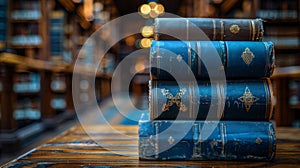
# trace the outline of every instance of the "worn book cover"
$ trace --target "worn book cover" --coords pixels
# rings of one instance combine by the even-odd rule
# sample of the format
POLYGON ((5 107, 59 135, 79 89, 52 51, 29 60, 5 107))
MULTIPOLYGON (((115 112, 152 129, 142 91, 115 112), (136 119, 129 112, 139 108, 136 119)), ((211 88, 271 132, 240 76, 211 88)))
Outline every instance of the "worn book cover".
POLYGON ((183 40, 210 40, 233 41, 262 41, 264 31, 263 26, 263 21, 260 19, 232 19, 210 18, 156 18, 154 22, 154 26, 155 38, 157 40, 176 39, 183 40))
POLYGON ((173 120, 177 119, 184 120, 203 120, 207 119, 212 120, 236 120, 259 121, 266 121, 270 119, 272 115, 274 103, 274 97, 272 89, 272 85, 269 79, 259 79, 255 80, 229 80, 223 83, 219 82, 201 81, 194 82, 188 81, 182 81, 177 83, 176 81, 164 81, 160 80, 156 81, 155 80, 149 81, 149 96, 150 118, 153 120, 173 120))
POLYGON ((147 117, 144 116, 139 122, 139 158, 142 160, 253 160, 258 161, 273 160, 275 156, 276 145, 275 142, 275 133, 273 125, 271 122, 231 121, 192 121, 178 120, 156 121, 152 121, 147 117))
POLYGON ((228 79, 241 78, 256 78, 269 77, 273 72, 275 61, 274 46, 272 42, 228 41, 157 41, 153 40, 150 51, 151 78, 160 80, 163 79, 171 79, 175 78, 177 79, 186 80, 189 74, 193 75, 197 79, 206 79, 210 77, 218 77, 222 72, 228 79))

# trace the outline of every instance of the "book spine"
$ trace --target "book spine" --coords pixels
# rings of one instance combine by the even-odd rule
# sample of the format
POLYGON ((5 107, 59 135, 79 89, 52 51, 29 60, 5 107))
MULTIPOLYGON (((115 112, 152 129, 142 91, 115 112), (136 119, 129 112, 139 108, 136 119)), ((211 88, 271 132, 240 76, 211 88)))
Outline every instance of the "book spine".
POLYGON ((184 120, 203 120, 207 119, 212 120, 224 120, 267 121, 271 118, 274 104, 272 88, 271 82, 267 79, 262 79, 260 80, 235 80, 227 81, 227 83, 211 83, 208 81, 203 81, 193 82, 185 81, 181 82, 179 86, 176 81, 156 81, 154 80, 150 81, 149 97, 150 115, 151 120, 173 120, 177 119, 184 120))
POLYGON ((269 122, 222 121, 218 122, 214 121, 180 121, 176 120, 160 121, 141 120, 139 123, 139 158, 142 160, 249 160, 262 161, 273 160, 275 156, 276 145, 275 142, 275 134, 273 124, 269 122), (208 128, 214 128, 211 132, 208 128), (207 130, 211 134, 206 134, 207 130))
POLYGON ((263 23, 261 19, 228 19, 206 18, 156 18, 154 22, 154 30, 155 34, 154 36, 156 40, 174 39, 185 40, 202 40, 241 41, 262 41, 263 35, 263 23))
POLYGON ((209 75, 217 75, 208 73, 209 68, 213 68, 218 69, 218 73, 225 73, 226 78, 255 78, 268 77, 272 74, 274 67, 274 61, 275 57, 274 50, 274 46, 272 42, 253 42, 245 41, 241 42, 227 41, 157 41, 153 40, 150 51, 151 79, 174 79, 170 73, 177 73, 176 77, 183 80, 187 78, 187 74, 191 71, 196 79, 206 79, 210 77, 209 75), (220 58, 219 62, 216 58, 220 58), (183 66, 184 63, 187 66, 183 66))

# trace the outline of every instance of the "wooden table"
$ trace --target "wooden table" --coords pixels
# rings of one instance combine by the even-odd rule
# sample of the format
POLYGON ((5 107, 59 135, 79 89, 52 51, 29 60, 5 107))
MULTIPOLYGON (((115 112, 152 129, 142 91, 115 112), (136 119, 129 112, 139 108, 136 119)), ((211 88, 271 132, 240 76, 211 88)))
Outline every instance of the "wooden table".
POLYGON ((246 166, 273 167, 300 167, 300 129, 286 128, 276 128, 277 134, 277 148, 276 159, 272 162, 249 162, 243 161, 239 162, 235 161, 140 161, 138 158, 137 126, 116 126, 113 128, 122 133, 121 135, 117 133, 113 133, 103 126, 91 126, 85 127, 93 136, 94 140, 101 140, 101 146, 94 142, 85 132, 81 126, 76 126, 54 139, 37 148, 33 149, 27 153, 2 166, 5 167, 45 167, 49 168, 56 167, 83 167, 85 168, 101 166, 132 167, 185 167, 189 166, 196 167, 242 167, 246 166), (111 145, 111 149, 115 150, 117 153, 107 150, 104 146, 111 145), (121 156, 120 153, 126 154, 121 156), (124 136, 125 134, 130 136, 124 136))

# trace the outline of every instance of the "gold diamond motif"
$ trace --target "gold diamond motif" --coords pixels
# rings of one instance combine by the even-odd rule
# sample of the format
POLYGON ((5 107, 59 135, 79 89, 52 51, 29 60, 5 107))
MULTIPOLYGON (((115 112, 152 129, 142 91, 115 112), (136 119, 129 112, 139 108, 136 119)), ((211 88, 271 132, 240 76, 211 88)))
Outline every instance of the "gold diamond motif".
POLYGON ((175 140, 171 135, 168 139, 169 144, 172 145, 174 142, 175 140))
POLYGON ((252 95, 252 93, 251 93, 249 88, 246 85, 245 91, 243 95, 244 96, 239 97, 238 100, 244 103, 245 107, 247 112, 249 112, 250 109, 254 102, 258 101, 260 99, 252 95))
POLYGON ((236 24, 234 24, 230 26, 230 29, 231 33, 235 34, 239 33, 240 29, 240 27, 236 24))
POLYGON ((252 61, 255 56, 249 48, 247 47, 244 52, 243 51, 241 58, 242 56, 243 61, 248 65, 250 65, 252 61))
POLYGON ((174 97, 173 94, 168 91, 170 90, 165 89, 161 89, 161 93, 168 99, 167 103, 163 104, 162 110, 163 112, 169 110, 169 106, 170 107, 174 104, 176 104, 180 111, 187 111, 187 108, 180 100, 185 93, 186 91, 186 89, 182 88, 184 89, 180 89, 180 90, 174 97))
POLYGON ((179 55, 177 55, 176 59, 179 61, 177 62, 181 62, 182 61, 182 57, 179 53, 179 55))

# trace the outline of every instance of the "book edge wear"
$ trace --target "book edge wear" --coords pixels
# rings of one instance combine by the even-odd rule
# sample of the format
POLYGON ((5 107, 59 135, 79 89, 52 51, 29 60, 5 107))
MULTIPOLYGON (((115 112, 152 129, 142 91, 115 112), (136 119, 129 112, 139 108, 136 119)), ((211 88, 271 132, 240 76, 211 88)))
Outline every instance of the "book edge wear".
POLYGON ((262 41, 264 32, 262 19, 237 19, 203 18, 156 18, 154 21, 154 36, 155 40, 168 40, 173 39, 188 40, 206 40, 237 41, 262 41))
POLYGON ((222 84, 210 84, 209 81, 198 81, 198 87, 190 84, 190 82, 182 82, 181 86, 177 85, 176 81, 166 81, 158 80, 160 81, 150 80, 149 83, 149 98, 150 120, 173 120, 177 119, 182 120, 204 120, 208 118, 211 120, 231 120, 238 121, 242 120, 249 121, 269 121, 273 114, 275 103, 272 83, 271 83, 270 79, 261 79, 259 80, 241 80, 237 81, 233 80, 227 81, 226 87, 222 84), (214 110, 210 110, 210 106, 217 106, 214 110), (183 93, 178 93, 182 91, 186 91, 183 93))
POLYGON ((214 121, 170 121, 172 120, 164 121, 151 121, 148 119, 144 120, 142 118, 139 122, 139 159, 142 160, 244 160, 267 161, 273 160, 275 156, 276 146, 276 140, 273 122, 250 122, 228 121, 222 121, 218 122, 214 121), (204 127, 206 123, 208 127, 216 125, 214 132, 207 139, 203 139, 203 136, 201 132, 205 132, 204 127), (190 125, 190 129, 185 131, 188 133, 181 139, 176 139, 179 132, 177 131, 184 131, 183 127, 190 125), (170 128, 174 134, 168 134, 167 136, 163 136, 163 132, 170 128))

